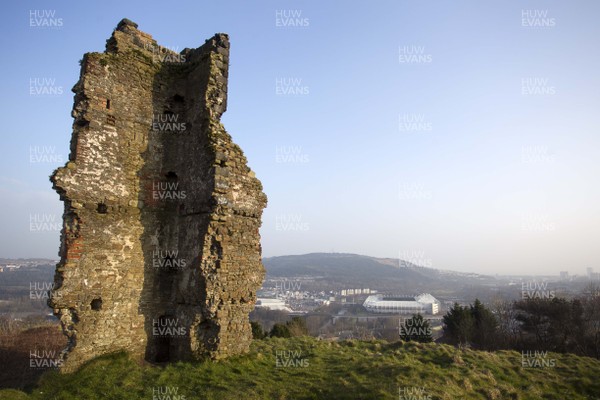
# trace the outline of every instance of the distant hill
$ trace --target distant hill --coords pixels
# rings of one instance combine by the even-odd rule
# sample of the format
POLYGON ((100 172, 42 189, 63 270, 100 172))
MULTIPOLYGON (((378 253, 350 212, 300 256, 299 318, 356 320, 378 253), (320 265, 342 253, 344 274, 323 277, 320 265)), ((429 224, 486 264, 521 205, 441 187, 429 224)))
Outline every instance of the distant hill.
POLYGON ((314 277, 329 284, 359 288, 393 288, 398 290, 415 292, 422 290, 432 290, 438 288, 458 288, 466 286, 479 285, 495 281, 494 277, 475 274, 441 270, 419 266, 407 261, 387 258, 377 258, 355 254, 339 253, 310 253, 312 254, 272 257, 263 259, 268 278, 314 277))

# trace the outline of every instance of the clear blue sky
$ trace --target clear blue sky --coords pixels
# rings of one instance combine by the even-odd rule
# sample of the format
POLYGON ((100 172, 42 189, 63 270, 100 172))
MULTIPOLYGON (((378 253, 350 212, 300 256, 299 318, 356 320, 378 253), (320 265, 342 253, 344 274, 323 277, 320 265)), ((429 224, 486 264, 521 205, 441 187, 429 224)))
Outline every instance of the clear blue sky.
POLYGON ((600 136, 600 4, 596 1, 370 1, 111 1, 22 1, 2 4, 2 89, 2 156, 0 160, 0 257, 57 257, 60 234, 49 225, 38 225, 40 218, 60 220, 62 206, 47 177, 67 159, 71 129, 72 86, 77 82, 82 53, 102 50, 119 20, 127 16, 164 46, 177 49, 197 47, 216 32, 227 32, 232 40, 228 107, 222 120, 262 181, 269 200, 261 231, 265 256, 325 251, 350 252, 383 257, 402 257, 438 268, 489 273, 583 273, 586 266, 600 270, 600 136), (52 11, 50 19, 63 21, 60 28, 31 27, 30 15, 36 12, 52 11), (31 95, 32 90, 64 91, 54 95, 31 95), (290 27, 289 17, 302 26, 290 27))

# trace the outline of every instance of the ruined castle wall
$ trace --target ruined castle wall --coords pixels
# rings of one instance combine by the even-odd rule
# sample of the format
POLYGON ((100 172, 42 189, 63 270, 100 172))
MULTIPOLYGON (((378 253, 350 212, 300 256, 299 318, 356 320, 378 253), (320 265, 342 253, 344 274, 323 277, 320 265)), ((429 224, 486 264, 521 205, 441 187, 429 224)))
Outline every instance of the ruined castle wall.
POLYGON ((56 273, 56 288, 50 302, 70 339, 66 357, 65 370, 73 369, 92 357, 118 350, 126 350, 152 361, 164 361, 224 357, 246 351, 252 338, 248 318, 264 275, 260 258, 259 221, 266 202, 261 185, 249 168, 242 152, 223 128, 219 118, 226 108, 229 43, 226 35, 218 34, 199 48, 176 54, 159 48, 155 41, 129 21, 123 20, 107 43, 107 52, 87 54, 83 60, 80 80, 75 86, 74 124, 69 163, 56 171, 52 179, 65 204, 64 225, 61 240, 61 260, 56 273))

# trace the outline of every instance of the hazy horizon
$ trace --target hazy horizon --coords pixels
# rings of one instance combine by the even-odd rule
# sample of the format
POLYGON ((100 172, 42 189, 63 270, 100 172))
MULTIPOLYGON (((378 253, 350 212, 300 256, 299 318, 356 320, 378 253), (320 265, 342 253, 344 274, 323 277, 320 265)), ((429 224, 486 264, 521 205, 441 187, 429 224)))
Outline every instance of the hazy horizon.
POLYGON ((362 4, 266 1, 256 4, 234 0, 215 4, 186 1, 165 7, 142 1, 62 4, 39 2, 4 4, 2 83, 7 94, 1 101, 5 112, 0 180, 1 257, 57 259, 62 206, 47 177, 67 160, 71 133, 72 86, 79 80, 79 61, 85 52, 101 52, 120 19, 129 17, 163 46, 179 51, 200 45, 217 31, 229 33, 231 41, 228 108, 222 119, 225 127, 242 149, 269 199, 261 230, 263 257, 320 252, 350 253, 382 258, 421 259, 428 267, 485 274, 556 275, 560 270, 582 275, 589 266, 600 272, 600 250, 594 242, 600 234, 600 190, 596 184, 600 173, 600 89, 600 27, 595 20, 600 4, 528 1, 509 3, 420 3, 396 0, 362 4), (54 28, 30 26, 41 15, 31 11, 52 9, 62 24, 54 28))

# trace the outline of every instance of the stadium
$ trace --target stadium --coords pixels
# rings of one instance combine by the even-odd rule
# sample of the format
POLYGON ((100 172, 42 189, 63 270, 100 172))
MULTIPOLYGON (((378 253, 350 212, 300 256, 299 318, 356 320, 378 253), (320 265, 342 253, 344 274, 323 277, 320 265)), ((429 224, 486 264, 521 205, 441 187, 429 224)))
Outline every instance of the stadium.
POLYGON ((417 313, 434 315, 438 313, 440 308, 440 302, 430 294, 424 293, 417 296, 411 297, 388 297, 384 298, 383 294, 372 295, 367 298, 363 304, 363 305, 368 311, 378 313, 387 313, 410 314, 417 313))

